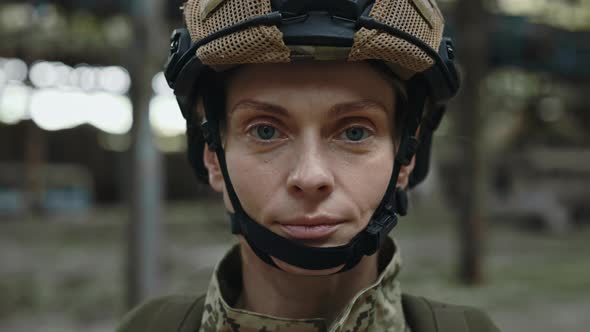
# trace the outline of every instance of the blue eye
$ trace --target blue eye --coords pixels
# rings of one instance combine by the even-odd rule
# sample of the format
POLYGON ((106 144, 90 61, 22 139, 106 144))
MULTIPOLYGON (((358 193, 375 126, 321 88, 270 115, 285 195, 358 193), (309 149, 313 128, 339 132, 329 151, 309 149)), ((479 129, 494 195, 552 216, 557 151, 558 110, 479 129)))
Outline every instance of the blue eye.
POLYGON ((346 129, 344 133, 346 139, 352 141, 357 142, 367 138, 369 135, 369 133, 367 129, 360 127, 349 127, 351 128, 346 129))
POLYGON ((278 134, 277 130, 273 127, 268 125, 258 125, 251 130, 251 134, 257 138, 263 140, 269 140, 275 138, 276 138, 277 134, 278 134))

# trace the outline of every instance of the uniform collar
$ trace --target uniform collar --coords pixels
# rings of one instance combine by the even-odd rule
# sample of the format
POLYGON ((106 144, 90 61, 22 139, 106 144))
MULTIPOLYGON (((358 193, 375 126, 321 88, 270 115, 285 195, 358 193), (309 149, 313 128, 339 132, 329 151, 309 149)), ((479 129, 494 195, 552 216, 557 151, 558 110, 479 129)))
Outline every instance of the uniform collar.
POLYGON ((409 331, 403 314, 401 302, 401 292, 397 276, 401 267, 401 258, 392 239, 387 239, 379 252, 379 268, 380 272, 376 282, 355 295, 338 316, 331 322, 324 319, 315 318, 311 319, 287 319, 260 314, 244 310, 232 308, 231 304, 235 303, 241 292, 241 259, 239 245, 234 246, 219 263, 216 268, 208 288, 200 332, 261 331, 333 332, 348 331, 387 331, 398 332, 409 331))

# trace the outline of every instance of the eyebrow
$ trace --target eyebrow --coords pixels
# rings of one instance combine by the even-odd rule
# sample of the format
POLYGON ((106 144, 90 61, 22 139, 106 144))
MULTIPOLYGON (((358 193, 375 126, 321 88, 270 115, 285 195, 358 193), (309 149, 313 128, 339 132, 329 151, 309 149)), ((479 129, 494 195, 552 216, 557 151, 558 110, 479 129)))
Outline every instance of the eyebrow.
POLYGON ((360 101, 347 103, 338 104, 332 107, 330 114, 332 116, 338 116, 343 114, 365 110, 372 110, 374 109, 379 110, 388 115, 387 109, 381 103, 374 101, 369 100, 360 101))
MULTIPOLYGON (((339 116, 348 113, 374 109, 379 110, 388 115, 387 109, 382 104, 378 102, 367 100, 360 101, 337 104, 332 107, 329 112, 329 116, 339 116)), ((289 112, 285 108, 278 105, 271 104, 248 99, 239 102, 230 110, 228 115, 232 114, 238 110, 243 109, 252 109, 285 117, 289 117, 289 112)))
POLYGON ((228 115, 232 114, 236 111, 240 109, 253 109, 261 111, 268 113, 279 115, 285 117, 289 117, 289 112, 284 108, 280 106, 272 104, 256 101, 250 99, 246 99, 239 102, 230 110, 228 115))

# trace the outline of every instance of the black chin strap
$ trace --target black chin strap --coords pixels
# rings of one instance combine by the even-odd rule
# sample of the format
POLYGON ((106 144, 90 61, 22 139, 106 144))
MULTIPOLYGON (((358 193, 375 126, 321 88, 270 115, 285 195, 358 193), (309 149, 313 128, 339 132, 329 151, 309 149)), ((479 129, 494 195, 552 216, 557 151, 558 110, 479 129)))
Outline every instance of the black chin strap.
POLYGON ((356 266, 363 256, 370 256, 377 252, 381 244, 398 222, 397 214, 404 215, 407 208, 407 199, 405 191, 396 189, 396 184, 402 165, 408 165, 418 146, 418 141, 414 136, 422 117, 426 96, 425 88, 418 79, 414 79, 409 82, 409 112, 400 147, 395 159, 394 165, 387 189, 379 206, 374 213, 365 229, 358 234, 346 245, 322 248, 306 246, 276 234, 253 220, 244 210, 234 189, 227 169, 227 165, 221 139, 218 115, 225 114, 225 93, 223 85, 217 79, 211 79, 213 83, 204 87, 203 99, 207 121, 203 126, 203 132, 207 143, 210 149, 215 151, 225 183, 227 192, 235 211, 234 215, 230 214, 233 234, 242 234, 252 249, 259 258, 270 265, 278 268, 271 256, 291 265, 308 270, 323 270, 343 266, 338 272, 348 271, 356 266))

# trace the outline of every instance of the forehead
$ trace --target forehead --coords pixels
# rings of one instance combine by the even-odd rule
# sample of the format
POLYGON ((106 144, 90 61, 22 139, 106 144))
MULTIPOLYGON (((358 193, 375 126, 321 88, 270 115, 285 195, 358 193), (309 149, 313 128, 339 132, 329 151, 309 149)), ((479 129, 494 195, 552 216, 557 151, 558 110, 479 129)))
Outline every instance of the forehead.
POLYGON ((361 62, 303 62, 305 63, 245 65, 239 68, 231 77, 228 87, 228 106, 239 102, 243 99, 260 99, 280 104, 287 104, 305 99, 327 105, 345 102, 370 101, 393 107, 395 100, 395 91, 393 82, 386 73, 380 72, 375 68, 367 63, 361 62))

